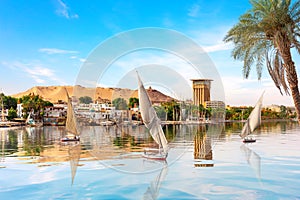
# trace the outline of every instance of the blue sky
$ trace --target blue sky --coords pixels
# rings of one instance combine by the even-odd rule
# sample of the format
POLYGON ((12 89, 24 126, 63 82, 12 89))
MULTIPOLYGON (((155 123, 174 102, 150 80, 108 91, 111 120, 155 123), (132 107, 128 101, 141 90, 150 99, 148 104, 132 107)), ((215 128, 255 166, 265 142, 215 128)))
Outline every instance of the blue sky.
MULTIPOLYGON (((0 5, 0 86, 5 94, 9 95, 24 91, 34 86, 65 85, 74 85, 81 68, 91 53, 103 42, 119 33, 139 28, 150 27, 155 27, 175 30, 189 37, 205 50, 213 62, 219 73, 224 87, 226 104, 233 105, 254 105, 261 93, 265 90, 265 105, 277 104, 292 105, 292 100, 290 96, 280 96, 266 70, 263 73, 262 80, 258 81, 254 67, 248 80, 242 78, 242 62, 233 60, 230 55, 232 46, 228 44, 224 44, 222 40, 227 32, 237 21, 239 16, 251 7, 248 0, 229 1, 221 0, 204 1, 184 0, 179 1, 157 0, 145 1, 137 0, 127 1, 117 0, 111 1, 101 0, 97 1, 61 0, 40 1, 36 0, 1 0, 0 5)), ((168 66, 178 65, 181 61, 165 53, 161 54, 154 53, 148 52, 140 52, 123 57, 116 61, 107 72, 110 78, 99 80, 99 86, 113 87, 117 85, 118 79, 118 67, 134 66, 131 62, 147 64, 145 57, 157 60, 161 59, 163 64, 168 62, 168 66)), ((192 78, 206 78, 204 77, 194 77, 182 68, 177 71, 188 80, 192 78)), ((298 55, 295 60, 297 64, 298 55)))

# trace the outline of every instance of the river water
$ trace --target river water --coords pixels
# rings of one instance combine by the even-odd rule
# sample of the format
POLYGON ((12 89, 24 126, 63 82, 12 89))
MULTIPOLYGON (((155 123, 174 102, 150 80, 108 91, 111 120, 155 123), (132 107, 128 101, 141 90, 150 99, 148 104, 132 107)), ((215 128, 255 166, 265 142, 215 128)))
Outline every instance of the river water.
POLYGON ((244 144, 238 135, 242 127, 242 123, 234 123, 202 125, 165 125, 163 128, 170 146, 169 154, 166 162, 149 160, 142 157, 145 147, 154 147, 154 143, 144 126, 81 126, 81 143, 61 143, 59 139, 65 136, 65 127, 42 127, 36 128, 22 127, 10 129, 6 128, 0 129, 1 146, 0 175, 0 199, 7 199, 300 199, 300 126, 294 122, 263 122, 261 126, 255 133, 256 143, 244 144))

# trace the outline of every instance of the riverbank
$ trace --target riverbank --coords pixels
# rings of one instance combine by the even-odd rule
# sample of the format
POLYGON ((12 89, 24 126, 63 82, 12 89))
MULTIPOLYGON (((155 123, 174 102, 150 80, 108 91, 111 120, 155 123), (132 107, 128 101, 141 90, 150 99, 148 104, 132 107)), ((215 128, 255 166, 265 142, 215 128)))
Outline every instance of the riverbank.
POLYGON ((10 121, 6 121, 4 122, 0 122, 0 128, 7 128, 11 127, 24 126, 25 124, 21 122, 14 122, 10 121))

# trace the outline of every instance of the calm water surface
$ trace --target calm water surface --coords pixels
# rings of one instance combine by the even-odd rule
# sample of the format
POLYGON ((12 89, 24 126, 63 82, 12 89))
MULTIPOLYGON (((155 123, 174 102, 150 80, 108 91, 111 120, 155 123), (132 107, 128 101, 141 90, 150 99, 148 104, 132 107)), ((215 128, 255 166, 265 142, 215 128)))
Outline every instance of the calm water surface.
POLYGON ((154 146, 153 142, 148 133, 143 126, 131 127, 132 126, 104 127, 96 126, 82 127, 81 143, 61 143, 59 139, 65 135, 64 127, 21 128, 11 129, 0 129, 1 146, 0 169, 0 199, 300 199, 300 129, 298 123, 288 122, 264 122, 260 128, 255 133, 256 143, 244 145, 238 135, 242 127, 242 123, 233 123, 214 125, 167 125, 163 127, 170 146, 167 162, 150 161, 142 157, 144 148, 154 146))

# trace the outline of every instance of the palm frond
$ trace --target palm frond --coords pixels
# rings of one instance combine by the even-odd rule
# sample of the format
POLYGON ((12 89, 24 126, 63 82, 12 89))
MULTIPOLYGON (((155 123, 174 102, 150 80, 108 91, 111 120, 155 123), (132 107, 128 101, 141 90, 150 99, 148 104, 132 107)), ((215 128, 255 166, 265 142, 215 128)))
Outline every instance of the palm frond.
MULTIPOLYGON (((295 2, 291 7, 291 0, 250 0, 252 7, 252 9, 248 11, 239 18, 239 22, 231 29, 228 32, 224 39, 225 42, 233 42, 234 46, 232 53, 233 58, 244 62, 243 75, 246 79, 249 77, 251 66, 255 64, 258 79, 260 79, 262 75, 262 69, 265 62, 269 73, 276 86, 282 95, 284 93, 289 95, 289 88, 286 79, 287 70, 280 52, 287 52, 292 48, 295 48, 300 55, 300 44, 299 40, 300 36, 300 1, 295 2)), ((286 54, 284 58, 286 59, 286 54)))
POLYGON ((270 56, 267 52, 266 55, 266 61, 267 68, 272 79, 275 84, 275 85, 279 90, 282 96, 283 94, 282 90, 284 91, 286 95, 290 95, 289 92, 289 88, 286 82, 285 75, 285 70, 284 68, 282 59, 277 49, 272 51, 270 56))

